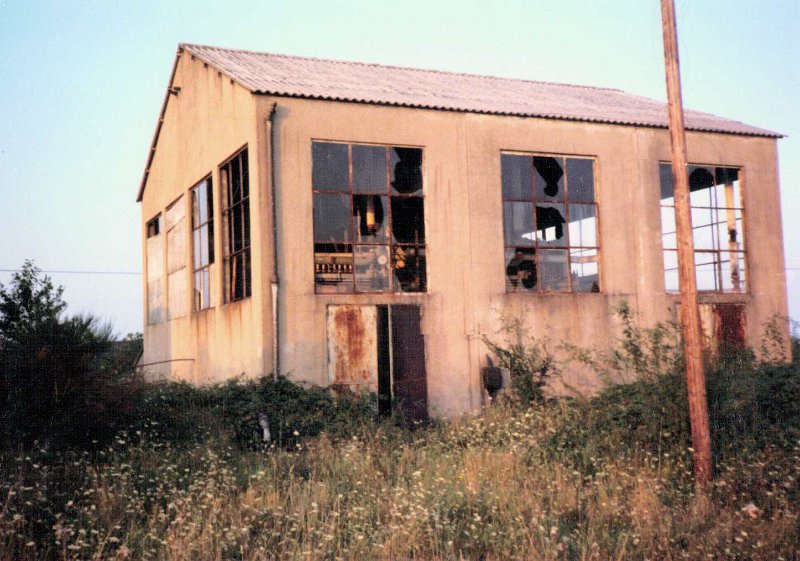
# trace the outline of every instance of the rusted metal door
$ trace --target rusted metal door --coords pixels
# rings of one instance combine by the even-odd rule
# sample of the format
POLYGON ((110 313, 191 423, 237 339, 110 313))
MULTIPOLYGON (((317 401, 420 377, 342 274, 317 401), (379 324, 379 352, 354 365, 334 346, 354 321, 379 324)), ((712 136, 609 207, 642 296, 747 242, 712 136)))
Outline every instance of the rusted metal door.
POLYGON ((378 392, 378 370, 377 311, 375 306, 340 305, 342 306, 328 306, 327 326, 328 330, 328 367, 330 384, 345 387, 357 393, 365 391, 370 392, 378 392))
POLYGON ((427 395, 427 387, 425 367, 425 347, 420 322, 420 310, 418 306, 408 305, 394 305, 390 307, 389 315, 391 330, 391 338, 393 386, 394 397, 399 400, 407 417, 415 421, 423 421, 428 418, 427 395))
POLYGON ((713 308, 714 312, 715 334, 716 344, 718 352, 737 352, 746 349, 746 342, 745 305, 738 303, 716 303, 713 308))

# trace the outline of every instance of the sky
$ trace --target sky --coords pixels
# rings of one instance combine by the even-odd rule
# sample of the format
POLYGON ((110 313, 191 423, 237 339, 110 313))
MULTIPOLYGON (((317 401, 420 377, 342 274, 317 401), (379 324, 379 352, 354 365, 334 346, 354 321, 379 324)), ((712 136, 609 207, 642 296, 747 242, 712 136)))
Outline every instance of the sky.
MULTIPOLYGON (((262 51, 615 88, 657 99, 666 100, 659 0, 516 0, 495 2, 408 0, 399 3, 361 0, 224 2, 65 2, 0 0, 0 283, 6 284, 26 259, 32 259, 64 288, 69 313, 91 313, 112 323, 119 334, 142 331, 141 228, 139 208, 135 198, 178 44, 184 42, 262 51)), ((779 144, 784 240, 791 317, 800 321, 800 44, 800 2, 789 0, 754 2, 750 0, 676 0, 684 105, 786 134, 779 144)), ((748 254, 750 262, 773 256, 748 254)))

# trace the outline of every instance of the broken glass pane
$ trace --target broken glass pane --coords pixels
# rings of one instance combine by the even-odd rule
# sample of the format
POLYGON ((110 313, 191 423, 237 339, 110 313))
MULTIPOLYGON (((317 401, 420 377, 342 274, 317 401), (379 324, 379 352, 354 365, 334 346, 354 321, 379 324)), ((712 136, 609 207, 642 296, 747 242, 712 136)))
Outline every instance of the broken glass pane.
POLYGON ((504 154, 501 157, 501 170, 502 194, 504 199, 531 200, 532 196, 532 157, 516 155, 504 154))
POLYGON ((394 290, 404 292, 425 292, 427 287, 426 272, 426 261, 425 248, 421 246, 393 246, 392 264, 395 281, 394 290))
POLYGON ((670 233, 666 233, 662 235, 662 245, 663 249, 668 249, 677 250, 677 237, 674 231, 670 233))
POLYGON ((341 293, 353 291, 353 249, 351 244, 315 243, 315 273, 316 293, 341 293))
POLYGON ((242 191, 242 185, 241 176, 239 168, 240 163, 238 158, 234 158, 226 167, 228 169, 229 187, 229 206, 233 206, 241 201, 243 196, 242 191))
POLYGON ((195 259, 199 259, 199 264, 196 265, 196 269, 210 264, 208 250, 209 246, 208 239, 208 231, 206 226, 204 226, 194 232, 200 235, 195 238, 199 245, 196 251, 195 259))
POLYGON ((392 229, 393 238, 396 243, 425 243, 424 208, 424 199, 420 197, 391 197, 392 229))
POLYGON ((713 291, 719 289, 717 265, 716 260, 717 254, 714 252, 709 252, 695 251, 695 264, 697 288, 698 291, 713 291))
POLYGON ((540 204, 536 206, 536 234, 539 245, 543 245, 561 247, 568 245, 568 231, 564 226, 566 222, 565 215, 565 205, 561 204, 540 204))
POLYGON ((344 144, 313 142, 312 147, 312 185, 314 189, 345 191, 349 191, 348 170, 348 145, 344 144))
POLYGON ((536 169, 535 180, 536 185, 535 194, 537 200, 543 200, 547 199, 556 200, 564 200, 564 162, 563 158, 548 157, 533 157, 533 164, 535 171, 536 169))
POLYGON ((193 232, 193 269, 196 270, 203 266, 201 260, 201 253, 200 246, 201 248, 200 233, 200 229, 195 229, 193 232))
POLYGON ((320 242, 336 241, 340 242, 351 240, 351 223, 350 194, 328 194, 314 193, 314 240, 320 242))
POLYGON ((666 205, 674 204, 674 183, 671 164, 662 163, 659 165, 660 183, 660 192, 661 204, 666 205))
POLYGON ((664 258, 665 280, 665 288, 667 292, 677 292, 679 289, 679 277, 677 255, 677 251, 669 250, 665 250, 663 254, 664 258))
POLYGON ((743 291, 745 286, 745 261, 743 252, 729 252, 722 255, 726 256, 721 264, 722 280, 722 286, 723 290, 738 292, 743 291))
POLYGON ((353 195, 353 202, 354 226, 355 227, 356 241, 361 241, 370 243, 375 242, 388 241, 388 197, 384 196, 370 195, 353 195))
POLYGON ((539 260, 539 289, 546 291, 565 291, 569 289, 569 278, 570 274, 568 260, 567 250, 539 250, 538 254, 539 260))
POLYGON ((506 288, 508 292, 525 292, 535 290, 537 283, 536 250, 532 248, 522 247, 506 248, 505 253, 506 288))
POLYGON ((598 254, 596 249, 584 249, 580 250, 572 250, 570 256, 572 283, 572 288, 573 292, 599 292, 599 269, 598 254))
POLYGON ((389 273, 390 269, 389 256, 389 246, 355 246, 354 260, 355 270, 355 278, 356 290, 359 292, 385 292, 389 291, 389 273))
POLYGON ((690 192, 699 191, 709 189, 715 185, 715 176, 713 172, 713 168, 709 168, 697 166, 688 166, 689 180, 689 186, 690 192))
POLYGON ((393 189, 392 194, 401 194, 406 195, 417 194, 421 194, 422 186, 422 150, 417 148, 404 148, 396 147, 391 149, 390 154, 390 161, 391 183, 393 189))
POLYGON ((377 146, 352 145, 353 183, 354 191, 364 193, 387 193, 387 173, 386 148, 377 146))
POLYGON ((719 246, 716 236, 717 233, 712 225, 693 227, 693 241, 695 249, 701 249, 712 250, 719 247, 719 246))
POLYGON ((594 202, 593 160, 585 159, 567 158, 568 199, 573 202, 594 202))
POLYGON ((574 246, 593 247, 597 247, 596 222, 596 205, 573 204, 569 206, 569 235, 570 245, 574 246))
POLYGON ((229 249, 229 254, 237 253, 243 249, 243 241, 242 237, 243 227, 243 215, 240 211, 240 207, 235 207, 229 210, 230 220, 230 234, 229 241, 231 245, 229 249))
MULTIPOLYGON (((241 181, 242 198, 246 198, 249 197, 249 176, 248 157, 248 153, 245 148, 240 154, 238 158, 239 162, 239 170, 241 181)), ((249 288, 247 294, 249 297, 249 288)), ((246 267, 249 271, 249 266, 246 267)))
POLYGON ((503 201, 504 225, 504 235, 505 245, 511 245, 515 246, 526 245, 531 246, 535 245, 535 238, 533 220, 533 204, 529 202, 513 202, 503 201))

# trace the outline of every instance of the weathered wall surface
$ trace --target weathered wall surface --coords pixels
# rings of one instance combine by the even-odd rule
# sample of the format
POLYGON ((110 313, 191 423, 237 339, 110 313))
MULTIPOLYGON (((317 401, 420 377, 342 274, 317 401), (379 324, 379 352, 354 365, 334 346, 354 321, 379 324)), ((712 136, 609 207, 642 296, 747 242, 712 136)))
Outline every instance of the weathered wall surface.
MULTIPOLYGON (((549 339, 554 347, 561 340, 589 347, 609 348, 620 329, 612 310, 625 300, 638 312, 642 326, 675 317, 676 295, 665 293, 661 244, 658 162, 670 160, 668 131, 539 119, 481 115, 278 98, 258 98, 259 121, 264 121, 273 101, 279 103, 275 123, 277 163, 279 266, 281 279, 281 363, 284 371, 295 379, 323 385, 327 383, 326 307, 343 304, 416 304, 421 305, 431 412, 448 415, 476 409, 481 403, 480 367, 486 363, 483 334, 499 340, 503 321, 521 320, 533 336, 549 339), (424 294, 323 295, 314 293, 311 145, 316 140, 422 147, 428 268, 428 291, 424 294), (508 294, 505 290, 500 151, 596 157, 602 292, 581 294, 508 294)), ((701 300, 747 303, 749 344, 757 345, 764 322, 776 313, 786 313, 786 297, 782 269, 780 218, 775 169, 775 140, 723 135, 688 133, 690 162, 744 167, 747 259, 750 289, 748 294, 706 294, 701 300)), ((593 389, 599 382, 576 370, 567 381, 576 388, 593 389)))
MULTIPOLYGON (((182 88, 179 96, 171 96, 142 207, 143 225, 211 172, 213 176, 216 260, 212 268, 213 308, 191 313, 190 290, 186 293, 187 315, 145 327, 145 362, 184 359, 153 370, 202 383, 240 374, 258 375, 271 370, 273 341, 270 285, 273 258, 270 143, 267 122, 274 103, 277 250, 279 290, 281 372, 298 381, 324 385, 329 383, 328 307, 341 305, 412 304, 421 306, 430 409, 433 414, 452 415, 477 409, 484 400, 479 376, 487 352, 482 335, 500 341, 503 322, 519 320, 533 336, 549 340, 553 347, 563 340, 587 347, 608 348, 620 332, 613 309, 625 300, 638 314, 642 326, 675 317, 677 295, 665 293, 661 241, 658 162, 670 160, 667 130, 256 96, 186 54, 178 62, 175 85, 182 88), (428 291, 421 294, 315 294, 311 142, 315 140, 422 148, 428 291), (500 155, 502 151, 594 158, 598 210, 601 292, 577 294, 512 294, 506 293, 500 155), (253 296, 240 302, 222 305, 222 229, 218 166, 245 144, 249 146, 253 296)), ((688 133, 689 161, 697 163, 743 168, 748 293, 738 294, 703 294, 700 301, 741 303, 746 306, 748 343, 757 347, 765 323, 775 314, 786 314, 775 140, 740 136, 688 133)), ((566 379, 571 386, 591 390, 599 381, 575 370, 566 379)), ((188 241, 192 222, 184 221, 188 241)), ((168 269, 166 251, 160 268, 168 269)))
MULTIPOLYGON (((145 347, 142 361, 145 371, 155 376, 168 376, 197 383, 209 383, 245 373, 251 376, 263 374, 272 357, 265 356, 264 325, 269 316, 263 314, 264 298, 258 287, 265 285, 261 266, 263 247, 255 214, 251 226, 253 297, 223 305, 223 240, 219 165, 247 144, 249 151, 249 181, 251 204, 254 208, 263 203, 258 160, 258 128, 255 116, 255 100, 251 93, 187 53, 183 53, 178 60, 173 86, 181 88, 178 95, 170 95, 154 159, 141 205, 144 244, 147 240, 144 224, 183 195, 186 211, 185 217, 177 227, 181 228, 183 244, 173 244, 183 255, 170 255, 165 242, 160 269, 172 273, 163 281, 174 285, 163 290, 164 307, 173 313, 164 315, 165 321, 145 325, 145 347), (194 313, 192 298, 191 188, 208 175, 212 175, 214 199, 215 261, 211 268, 212 308, 194 313), (181 303, 167 301, 167 294, 172 300, 183 298, 181 303), (184 284, 184 288, 177 290, 176 283, 184 284), (179 260, 186 265, 179 269, 179 260)), ((163 241, 167 229, 165 222, 161 237, 163 241)))

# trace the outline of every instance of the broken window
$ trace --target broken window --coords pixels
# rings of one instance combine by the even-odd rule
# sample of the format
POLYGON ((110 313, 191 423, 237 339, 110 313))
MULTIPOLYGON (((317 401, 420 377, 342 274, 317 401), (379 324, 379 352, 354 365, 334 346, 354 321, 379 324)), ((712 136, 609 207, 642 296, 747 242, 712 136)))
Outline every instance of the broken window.
POLYGON ((314 227, 315 283, 317 293, 390 292, 426 292, 426 274, 424 212, 424 200, 422 190, 422 149, 324 142, 312 142, 312 175, 314 227))
MULTIPOLYGON (((745 251, 742 233, 743 211, 740 182, 741 171, 737 168, 691 165, 687 168, 689 183, 691 215, 694 248, 697 289, 704 291, 720 291, 741 292, 745 290, 745 251)), ((667 291, 679 291, 678 267, 673 176, 671 163, 660 163, 660 176, 662 240, 664 256, 665 284, 667 291)))
POLYGON ((162 229, 162 216, 161 213, 146 223, 146 254, 147 276, 147 324, 151 325, 164 321, 164 289, 163 248, 163 239, 160 234, 162 229))
POLYGON ((156 217, 147 222, 146 229, 146 234, 147 238, 150 238, 159 235, 161 230, 161 214, 159 213, 156 217))
POLYGON ((192 190, 193 269, 194 273, 194 309, 198 311, 211 307, 210 272, 211 265, 214 261, 214 235, 212 178, 208 177, 196 185, 192 190))
POLYGON ((224 198, 223 208, 224 230, 224 256, 225 300, 229 302, 243 299, 251 295, 251 260, 248 154, 245 148, 220 167, 221 192, 224 198))
POLYGON ((594 172, 594 160, 585 158, 501 154, 506 284, 507 292, 599 292, 599 247, 597 233, 597 205, 595 199, 594 172))

